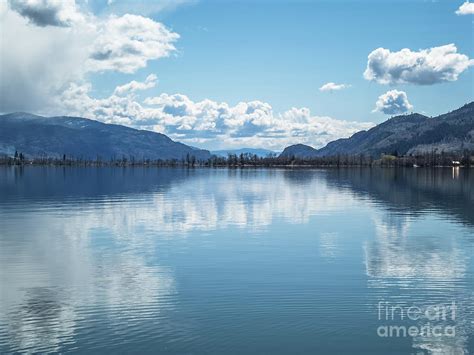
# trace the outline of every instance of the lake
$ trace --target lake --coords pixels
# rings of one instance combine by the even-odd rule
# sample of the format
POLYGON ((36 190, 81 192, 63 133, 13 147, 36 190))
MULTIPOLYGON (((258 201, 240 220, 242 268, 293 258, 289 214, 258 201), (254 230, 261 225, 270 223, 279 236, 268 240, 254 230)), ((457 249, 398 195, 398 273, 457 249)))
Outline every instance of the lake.
POLYGON ((119 168, 6 167, 0 169, 0 353, 21 352, 101 353, 105 352, 223 354, 261 353, 282 354, 312 353, 329 354, 474 354, 474 169, 391 169, 263 170, 119 168))

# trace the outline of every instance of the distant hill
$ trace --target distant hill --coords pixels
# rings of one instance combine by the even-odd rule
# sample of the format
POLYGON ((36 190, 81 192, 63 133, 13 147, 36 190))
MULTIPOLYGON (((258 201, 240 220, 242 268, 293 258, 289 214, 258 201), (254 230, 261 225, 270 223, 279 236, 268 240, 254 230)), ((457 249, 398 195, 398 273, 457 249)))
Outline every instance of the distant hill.
POLYGON ((303 158, 334 156, 341 154, 356 155, 363 154, 378 157, 382 154, 414 155, 433 152, 459 152, 465 150, 474 151, 474 101, 458 109, 446 114, 431 118, 416 113, 394 117, 366 131, 360 131, 349 138, 334 140, 321 149, 315 149, 309 146, 300 144, 287 147, 280 156, 285 157, 293 156, 303 158))
POLYGON ((283 151, 279 156, 280 157, 289 158, 293 157, 302 158, 309 158, 316 157, 317 155, 317 149, 314 148, 310 146, 302 144, 297 144, 286 147, 283 151))
POLYGON ((138 130, 123 126, 103 123, 93 120, 76 117, 45 117, 24 113, 13 113, 0 116, 0 154, 11 156, 17 151, 22 153, 27 157, 62 157, 64 153, 69 157, 88 159, 95 159, 99 157, 104 160, 127 158, 159 160, 184 159, 187 155, 193 156, 198 160, 204 160, 210 157, 209 151, 197 149, 174 141, 165 135, 149 131, 138 130))
POLYGON ((241 154, 249 154, 256 155, 259 157, 266 157, 271 154, 273 155, 278 153, 273 151, 265 149, 249 148, 240 148, 242 149, 237 149, 221 150, 211 151, 211 154, 222 157, 226 157, 230 154, 240 155, 241 154))

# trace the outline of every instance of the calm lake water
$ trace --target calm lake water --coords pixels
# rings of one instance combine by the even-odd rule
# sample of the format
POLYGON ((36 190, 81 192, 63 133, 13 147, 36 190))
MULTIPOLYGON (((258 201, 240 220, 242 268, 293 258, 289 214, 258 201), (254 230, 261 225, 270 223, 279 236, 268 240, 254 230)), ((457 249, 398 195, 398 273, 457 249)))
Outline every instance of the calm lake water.
POLYGON ((242 353, 301 354, 474 354, 474 170, 434 169, 222 170, 201 169, 0 167, 0 352, 105 352, 223 354, 242 353), (402 327, 412 327, 410 335, 404 336, 402 327), (399 327, 399 334, 389 332, 392 326, 399 327))

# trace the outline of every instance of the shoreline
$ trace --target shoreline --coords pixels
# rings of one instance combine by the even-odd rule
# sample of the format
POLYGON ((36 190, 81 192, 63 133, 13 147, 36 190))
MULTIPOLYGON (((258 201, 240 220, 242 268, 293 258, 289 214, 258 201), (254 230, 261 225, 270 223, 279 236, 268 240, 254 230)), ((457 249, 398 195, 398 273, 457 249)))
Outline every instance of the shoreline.
POLYGON ((32 163, 10 164, 4 164, 0 163, 0 168, 9 167, 43 167, 66 168, 154 168, 193 169, 221 169, 238 170, 261 169, 336 169, 359 168, 393 168, 416 169, 469 169, 474 168, 474 166, 466 166, 462 165, 458 166, 450 165, 427 165, 421 166, 399 165, 392 165, 374 164, 370 165, 322 164, 282 164, 260 165, 204 165, 198 164, 191 166, 178 164, 174 165, 170 164, 115 164, 93 163, 60 164, 48 163, 32 163))
POLYGON ((354 167, 400 167, 417 169, 422 167, 437 168, 469 168, 474 166, 474 152, 436 154, 434 153, 414 156, 382 154, 378 157, 367 155, 341 155, 318 157, 274 156, 260 157, 252 154, 230 155, 226 157, 211 156, 207 159, 197 159, 193 156, 187 156, 180 159, 153 159, 128 157, 104 159, 99 156, 93 159, 88 158, 68 156, 64 154, 62 158, 49 156, 31 157, 16 153, 14 157, 6 156, 0 157, 0 166, 44 166, 67 167, 152 167, 185 168, 189 169, 198 168, 256 169, 261 168, 270 169, 274 168, 279 169, 343 168, 354 167))

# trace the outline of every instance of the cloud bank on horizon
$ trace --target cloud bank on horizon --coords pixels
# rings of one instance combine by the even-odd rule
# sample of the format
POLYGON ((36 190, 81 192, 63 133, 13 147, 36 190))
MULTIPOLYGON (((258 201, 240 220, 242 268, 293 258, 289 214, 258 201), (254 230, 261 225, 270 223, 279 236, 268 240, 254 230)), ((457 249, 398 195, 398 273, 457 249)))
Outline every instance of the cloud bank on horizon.
POLYGON ((177 140, 194 145, 203 145, 209 142, 224 142, 229 146, 265 147, 277 150, 290 144, 301 143, 322 146, 331 140, 352 134, 358 131, 372 127, 373 123, 353 122, 312 115, 308 108, 293 108, 275 115, 270 104, 260 101, 240 102, 233 106, 223 102, 218 102, 208 99, 196 102, 181 94, 162 94, 139 101, 134 93, 154 84, 154 79, 149 77, 146 82, 132 82, 118 87, 112 95, 101 99, 91 97, 91 84, 78 85, 73 83, 58 99, 57 105, 63 105, 69 114, 93 118, 103 122, 120 124, 167 134, 177 140))
MULTIPOLYGON (((73 0, 11 0, 0 3, 0 19, 4 32, 2 40, 2 64, 0 68, 0 112, 27 111, 49 114, 77 115, 102 121, 160 132, 184 143, 213 148, 260 147, 279 150, 289 144, 303 143, 318 147, 338 138, 347 137, 360 130, 372 127, 375 123, 336 119, 328 116, 313 115, 307 107, 291 107, 281 112, 274 112, 271 104, 260 100, 241 101, 235 104, 208 99, 194 100, 182 93, 160 93, 156 91, 159 73, 149 72, 145 80, 131 80, 121 83, 107 91, 96 92, 91 79, 109 72, 134 75, 141 70, 147 70, 150 62, 180 55, 176 46, 182 35, 148 16, 147 9, 154 12, 178 6, 186 0, 176 2, 165 0, 150 2, 138 1, 132 9, 119 0, 108 2, 109 6, 103 14, 94 13, 87 7, 87 3, 73 0)), ((455 43, 415 51, 407 48, 396 51, 380 47, 369 53, 364 79, 377 84, 391 86, 409 84, 424 86, 456 81, 474 62, 467 55, 459 53, 455 43)), ((378 97, 373 111, 389 115, 401 114, 414 109, 405 91, 390 90, 378 97)), ((348 83, 328 82, 318 89, 322 92, 339 92, 352 86, 348 83)), ((472 3, 466 2, 455 12, 459 15, 472 13, 472 3)))

